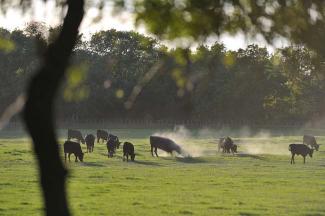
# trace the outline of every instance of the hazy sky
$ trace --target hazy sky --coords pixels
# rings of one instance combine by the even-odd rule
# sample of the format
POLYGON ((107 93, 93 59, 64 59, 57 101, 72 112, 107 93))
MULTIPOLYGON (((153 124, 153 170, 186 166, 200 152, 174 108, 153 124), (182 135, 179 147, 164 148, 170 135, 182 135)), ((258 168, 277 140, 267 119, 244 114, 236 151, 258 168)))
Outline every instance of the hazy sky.
MULTIPOLYGON (((55 12, 53 0, 46 3, 42 2, 43 1, 34 0, 34 9, 32 14, 26 15, 21 15, 18 11, 12 10, 8 10, 6 15, 0 14, 0 27, 12 30, 18 28, 24 28, 28 22, 34 21, 43 22, 49 25, 54 26, 59 24, 61 19, 59 14, 55 12)), ((111 8, 106 7, 104 11, 104 15, 100 22, 94 23, 93 20, 97 17, 98 13, 95 8, 87 10, 81 28, 81 32, 83 32, 86 37, 95 32, 102 30, 112 29, 112 28, 125 31, 134 30, 147 35, 145 28, 141 27, 135 28, 133 22, 134 20, 131 14, 127 13, 120 14, 117 16, 112 16, 111 8)), ((232 50, 236 50, 240 48, 245 48, 249 44, 256 43, 262 46, 267 46, 267 47, 269 51, 273 51, 272 47, 266 45, 263 41, 259 40, 251 40, 247 42, 246 41, 243 35, 232 36, 228 35, 224 35, 219 38, 219 42, 223 42, 228 49, 232 50)), ((282 41, 278 41, 276 45, 278 47, 282 47, 286 45, 286 43, 282 41)), ((209 40, 209 43, 213 43, 216 39, 213 38, 209 40)))

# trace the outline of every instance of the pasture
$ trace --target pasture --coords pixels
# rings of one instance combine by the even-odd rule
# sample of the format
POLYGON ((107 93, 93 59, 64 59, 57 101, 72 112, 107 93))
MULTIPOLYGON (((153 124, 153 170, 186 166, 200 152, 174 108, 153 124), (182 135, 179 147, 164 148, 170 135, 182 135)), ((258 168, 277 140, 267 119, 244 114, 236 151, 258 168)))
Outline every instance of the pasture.
MULTIPOLYGON (((302 164, 302 156, 296 156, 296 164, 291 166, 288 148, 289 143, 302 143, 302 136, 234 137, 235 144, 239 144, 238 154, 234 155, 217 153, 214 139, 210 136, 194 133, 177 137, 177 133, 170 135, 184 144, 184 148, 193 156, 184 158, 165 155, 158 158, 150 156, 149 136, 156 130, 130 129, 111 130, 110 132, 120 137, 120 141, 130 141, 135 145, 136 155, 135 162, 122 162, 122 149, 117 149, 117 155, 113 158, 107 158, 106 144, 95 144, 94 152, 90 154, 85 153, 84 162, 75 163, 73 154, 71 158, 72 162, 66 164, 69 171, 69 177, 67 182, 70 206, 74 215, 210 215, 325 215, 325 145, 321 145, 320 151, 314 153, 313 158, 306 158, 306 164, 302 164)), ((0 183, 0 215, 42 215, 41 196, 38 181, 36 162, 32 152, 30 141, 23 135, 15 136, 10 133, 0 135, 0 162, 1 166, 0 183)), ((60 132, 60 144, 64 142, 66 130, 60 132)), ((318 143, 325 144, 325 137, 317 137, 318 143)), ((95 134, 95 130, 82 130, 84 135, 88 132, 95 134)), ((86 146, 82 145, 83 151, 86 152, 86 146)))

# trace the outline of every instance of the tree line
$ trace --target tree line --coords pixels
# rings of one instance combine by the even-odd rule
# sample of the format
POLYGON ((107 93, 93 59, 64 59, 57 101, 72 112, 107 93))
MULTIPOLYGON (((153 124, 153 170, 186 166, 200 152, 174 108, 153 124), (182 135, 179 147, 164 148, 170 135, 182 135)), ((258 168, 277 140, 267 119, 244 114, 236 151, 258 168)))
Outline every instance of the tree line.
MULTIPOLYGON (((141 120, 188 120, 211 121, 223 123, 254 124, 258 123, 283 124, 290 122, 305 122, 318 119, 323 113, 325 106, 324 60, 314 52, 302 46, 290 46, 278 49, 271 53, 264 47, 252 44, 246 48, 235 51, 227 50, 223 44, 217 42, 211 46, 201 45, 195 49, 169 48, 155 39, 135 32, 117 31, 113 29, 96 33, 87 38, 79 36, 77 45, 74 49, 72 62, 56 100, 57 121, 106 121, 122 119, 141 120)), ((1 113, 19 95, 24 92, 30 77, 40 64, 40 57, 46 48, 55 40, 61 27, 47 28, 38 23, 31 23, 25 29, 11 31, 0 28, 0 37, 4 48, 0 52, 0 109, 1 113)))

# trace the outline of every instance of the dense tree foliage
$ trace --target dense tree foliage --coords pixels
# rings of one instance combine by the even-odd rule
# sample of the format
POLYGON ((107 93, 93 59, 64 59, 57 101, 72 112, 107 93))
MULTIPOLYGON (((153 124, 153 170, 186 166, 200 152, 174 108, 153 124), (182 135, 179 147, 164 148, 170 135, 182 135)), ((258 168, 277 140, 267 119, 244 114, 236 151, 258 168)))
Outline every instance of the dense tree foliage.
MULTIPOLYGON (((273 53, 269 53, 266 49, 253 45, 234 51, 227 50, 222 44, 216 43, 211 46, 199 46, 196 50, 168 49, 153 38, 147 37, 134 32, 121 32, 113 30, 99 32, 91 36, 90 40, 81 39, 74 51, 73 64, 69 70, 57 104, 58 112, 58 119, 62 121, 107 121, 119 119, 145 120, 190 120, 211 121, 222 124, 226 123, 249 124, 285 124, 289 122, 299 123, 315 119, 322 114, 325 105, 324 96, 324 68, 322 58, 306 48, 301 46, 293 46, 280 49, 273 53), (140 92, 132 106, 126 106, 131 94, 154 65, 160 62, 165 62, 164 66, 160 68, 150 82, 137 90, 140 92)), ((37 27, 32 31, 30 26, 23 30, 16 30, 11 32, 1 29, 1 36, 11 41, 16 45, 12 52, 1 52, 1 92, 0 97, 2 110, 22 92, 30 76, 38 65, 38 54, 43 50, 34 44, 51 43, 58 29, 53 27, 47 39, 37 27)))
POLYGON ((137 24, 144 24, 149 31, 162 38, 170 40, 182 38, 193 42, 205 40, 207 37, 215 35, 219 36, 224 33, 236 34, 237 33, 243 33, 251 37, 260 36, 270 43, 281 37, 286 39, 296 44, 303 44, 313 49, 323 56, 325 55, 325 49, 323 45, 325 28, 325 2, 321 0, 228 0, 203 0, 199 1, 195 0, 115 0, 117 8, 129 11, 135 15, 137 24))

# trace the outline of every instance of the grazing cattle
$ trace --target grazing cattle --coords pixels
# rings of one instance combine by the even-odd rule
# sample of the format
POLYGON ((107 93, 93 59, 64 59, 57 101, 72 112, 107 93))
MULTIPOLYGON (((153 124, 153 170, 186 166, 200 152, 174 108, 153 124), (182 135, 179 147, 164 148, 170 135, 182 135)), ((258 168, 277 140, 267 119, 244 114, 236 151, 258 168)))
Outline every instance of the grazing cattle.
POLYGON ((119 138, 118 137, 111 134, 109 134, 107 144, 106 143, 108 153, 108 157, 113 157, 114 153, 115 155, 116 149, 119 149, 119 146, 121 142, 119 142, 119 138))
POLYGON ((79 140, 77 141, 79 142, 81 141, 84 145, 85 143, 85 141, 83 137, 81 132, 78 130, 76 130, 68 129, 68 140, 73 139, 79 140))
POLYGON ((108 141, 108 136, 109 138, 108 132, 104 130, 97 130, 97 142, 98 144, 101 138, 102 140, 102 142, 107 141, 108 141))
POLYGON ((135 157, 134 149, 134 145, 132 143, 128 142, 124 142, 123 149, 123 161, 125 161, 125 156, 128 163, 129 154, 131 158, 131 161, 134 161, 135 157))
POLYGON ((310 135, 304 135, 303 138, 303 144, 304 144, 311 147, 311 148, 316 150, 317 152, 319 149, 319 144, 317 144, 315 137, 310 135))
POLYGON ((87 152, 93 152, 94 147, 95 137, 93 134, 89 134, 85 137, 85 141, 87 146, 87 152))
POLYGON ((218 151, 219 153, 221 149, 224 153, 224 139, 226 138, 222 137, 224 138, 219 138, 218 147, 218 151))
POLYGON ((154 156, 153 152, 155 152, 155 153, 158 158, 157 149, 160 149, 169 153, 172 154, 173 151, 175 151, 179 154, 183 153, 182 152, 182 149, 173 141, 167 138, 156 136, 150 136, 151 153, 153 157, 154 156))
POLYGON ((223 153, 228 153, 232 152, 233 153, 237 153, 237 145, 235 145, 230 137, 226 137, 224 138, 220 138, 219 140, 218 147, 218 151, 219 153, 221 148, 222 150, 223 153))
POLYGON ((297 153, 297 155, 302 155, 304 159, 304 164, 305 162, 305 158, 308 154, 312 159, 313 151, 313 149, 311 149, 307 146, 303 144, 290 144, 289 147, 289 151, 291 151, 292 156, 291 160, 291 164, 295 164, 294 157, 297 153))
POLYGON ((238 145, 234 144, 233 145, 230 149, 232 152, 233 153, 237 153, 237 146, 238 145))
POLYGON ((80 144, 81 143, 70 141, 65 141, 64 146, 65 161, 66 163, 67 155, 68 153, 69 163, 70 161, 70 155, 73 154, 75 155, 75 162, 78 162, 78 157, 81 162, 83 161, 84 152, 83 154, 80 144))

